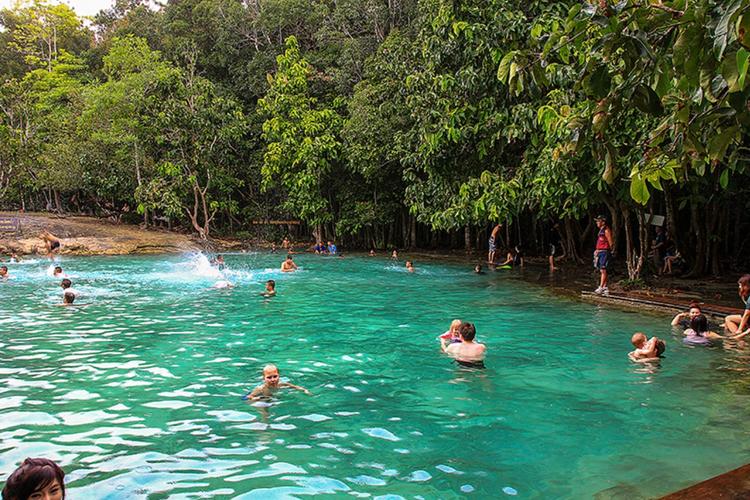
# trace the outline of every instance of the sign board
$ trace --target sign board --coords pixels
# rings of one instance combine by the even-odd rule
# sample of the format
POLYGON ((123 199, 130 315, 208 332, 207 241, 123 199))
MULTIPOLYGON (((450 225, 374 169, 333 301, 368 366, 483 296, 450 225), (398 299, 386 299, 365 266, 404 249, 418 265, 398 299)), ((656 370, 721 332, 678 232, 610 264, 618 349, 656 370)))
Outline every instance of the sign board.
POLYGON ((665 221, 665 216, 660 215, 646 214, 645 215, 645 223, 650 224, 657 226, 663 226, 665 221))
POLYGON ((299 225, 302 223, 298 220, 254 220, 251 222, 255 225, 299 225))
POLYGON ((0 233, 18 233, 20 230, 20 220, 16 217, 0 217, 0 233))

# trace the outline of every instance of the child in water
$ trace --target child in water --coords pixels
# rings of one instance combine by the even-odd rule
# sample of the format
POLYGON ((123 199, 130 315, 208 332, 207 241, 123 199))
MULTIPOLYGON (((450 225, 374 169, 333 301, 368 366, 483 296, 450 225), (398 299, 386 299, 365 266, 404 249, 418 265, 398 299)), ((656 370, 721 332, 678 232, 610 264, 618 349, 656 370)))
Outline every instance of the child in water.
POLYGON ((631 342, 636 349, 628 354, 632 361, 641 362, 658 360, 664 352, 666 347, 665 342, 657 337, 653 337, 648 340, 645 334, 638 332, 631 337, 631 342))
POLYGON ((448 331, 441 335, 440 334, 440 339, 448 340, 452 343, 461 342, 460 329, 462 322, 460 319, 454 319, 451 323, 448 331))
POLYGON ((306 394, 311 395, 310 391, 302 387, 286 382, 281 382, 278 368, 272 364, 267 364, 263 370, 263 378, 264 382, 244 397, 242 399, 255 400, 270 398, 276 391, 282 388, 290 388, 302 391, 306 394))
POLYGON ((5 279, 9 278, 8 269, 8 267, 3 265, 4 266, 0 266, 0 279, 5 279))
POLYGON ((265 285, 265 291, 261 293, 262 296, 268 298, 276 295, 275 286, 275 281, 273 280, 268 280, 265 285))
POLYGON ((413 265, 412 261, 406 261, 406 262, 405 266, 408 272, 413 273, 415 272, 415 269, 413 265))

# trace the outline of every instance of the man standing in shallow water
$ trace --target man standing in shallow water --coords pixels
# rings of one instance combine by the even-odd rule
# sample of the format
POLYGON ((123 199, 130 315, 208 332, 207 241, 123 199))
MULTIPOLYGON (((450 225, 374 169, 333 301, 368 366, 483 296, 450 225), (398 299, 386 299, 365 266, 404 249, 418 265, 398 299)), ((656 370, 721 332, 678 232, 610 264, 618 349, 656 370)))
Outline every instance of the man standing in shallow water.
POLYGON ((288 254, 285 261, 281 263, 281 271, 284 272, 293 272, 297 270, 298 269, 297 265, 293 262, 293 258, 291 254, 288 254))
POLYGON ((275 392, 282 388, 291 388, 301 391, 310 396, 310 391, 302 387, 286 382, 280 382, 280 375, 277 367, 272 364, 267 364, 263 370, 263 378, 264 382, 243 398, 245 399, 254 400, 271 397, 275 392))
POLYGON ((449 339, 440 338, 441 348, 445 353, 453 357, 459 365, 472 368, 485 368, 484 361, 486 350, 486 346, 480 343, 474 342, 476 330, 472 323, 463 323, 460 327, 459 331, 461 342, 457 343, 450 343, 449 339))

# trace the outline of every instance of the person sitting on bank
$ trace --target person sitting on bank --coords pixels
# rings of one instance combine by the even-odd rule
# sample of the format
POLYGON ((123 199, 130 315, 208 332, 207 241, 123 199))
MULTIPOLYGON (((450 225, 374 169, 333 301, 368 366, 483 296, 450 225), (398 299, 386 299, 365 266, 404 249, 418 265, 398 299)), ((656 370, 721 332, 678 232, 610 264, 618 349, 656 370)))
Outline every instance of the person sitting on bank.
POLYGON ((337 247, 332 241, 328 241, 327 252, 332 255, 336 255, 338 251, 337 247))
POLYGON ((742 315, 728 315, 725 319, 725 323, 724 324, 726 332, 736 335, 743 334, 750 325, 750 274, 744 274, 738 281, 738 293, 740 298, 744 304, 744 311, 742 315))
POLYGON ((646 362, 657 361, 661 356, 665 350, 666 346, 665 342, 657 337, 653 337, 648 340, 645 334, 638 332, 632 336, 631 341, 632 344, 636 349, 628 354, 632 361, 639 362, 646 362))
POLYGON ((298 269, 297 265, 293 262, 293 258, 291 254, 288 254, 285 260, 285 261, 282 262, 281 267, 281 271, 284 272, 293 272, 297 270, 298 269))
POLYGON ((326 253, 326 248, 322 241, 317 241, 313 248, 314 253, 318 254, 322 254, 326 253))
POLYGON ((474 341, 476 334, 476 330, 473 324, 467 322, 461 324, 459 330, 460 342, 454 343, 450 339, 440 338, 441 346, 442 351, 451 356, 461 366, 473 368, 485 368, 484 361, 486 353, 486 345, 474 341))
POLYGON ((44 458, 26 458, 20 466, 7 478, 6 483, 2 491, 2 500, 65 500, 64 472, 54 461, 44 458))
POLYGON ((44 242, 47 252, 47 256, 50 260, 54 260, 54 254, 60 251, 61 243, 60 239, 50 233, 49 231, 45 230, 40 235, 40 237, 44 242))
POLYGON ((695 317, 702 314, 701 304, 697 302, 690 302, 689 308, 687 312, 678 313, 673 319, 670 325, 674 327, 680 326, 684 329, 690 328, 690 321, 695 317))

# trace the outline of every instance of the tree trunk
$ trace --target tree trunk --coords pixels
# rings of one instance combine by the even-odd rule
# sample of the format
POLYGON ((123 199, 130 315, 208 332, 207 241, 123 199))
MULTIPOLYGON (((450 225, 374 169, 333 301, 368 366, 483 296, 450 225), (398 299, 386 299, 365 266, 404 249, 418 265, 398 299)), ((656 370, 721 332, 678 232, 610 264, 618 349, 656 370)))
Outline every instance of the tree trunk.
POLYGON ((410 244, 411 249, 417 248, 417 223, 416 216, 410 214, 410 224, 411 228, 410 233, 411 237, 410 244))
POLYGON ((686 277, 692 278, 701 276, 705 274, 706 250, 706 236, 704 233, 704 225, 700 219, 700 212, 698 209, 697 202, 691 202, 691 225, 695 238, 695 247, 694 260, 692 266, 686 277))
POLYGON ((467 255, 470 255, 472 251, 472 247, 471 228, 468 224, 464 228, 464 238, 465 250, 467 255))

